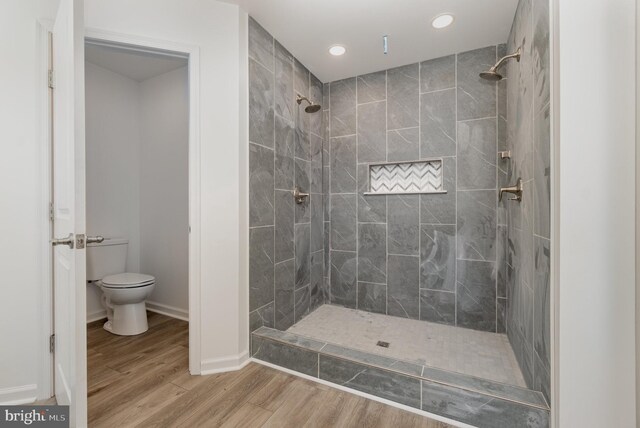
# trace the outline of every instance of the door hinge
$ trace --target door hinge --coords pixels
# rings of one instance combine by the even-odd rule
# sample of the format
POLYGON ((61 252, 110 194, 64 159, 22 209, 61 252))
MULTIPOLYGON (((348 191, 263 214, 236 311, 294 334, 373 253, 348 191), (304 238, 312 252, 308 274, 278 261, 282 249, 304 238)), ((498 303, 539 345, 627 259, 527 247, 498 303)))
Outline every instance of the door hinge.
POLYGON ((55 351, 55 334, 51 334, 49 340, 49 347, 50 353, 54 353, 55 351))
POLYGON ((55 78, 54 71, 52 70, 48 70, 48 86, 50 89, 54 89, 55 85, 55 78))
POLYGON ((49 218, 52 223, 54 220, 54 209, 53 202, 50 202, 49 205, 49 218))

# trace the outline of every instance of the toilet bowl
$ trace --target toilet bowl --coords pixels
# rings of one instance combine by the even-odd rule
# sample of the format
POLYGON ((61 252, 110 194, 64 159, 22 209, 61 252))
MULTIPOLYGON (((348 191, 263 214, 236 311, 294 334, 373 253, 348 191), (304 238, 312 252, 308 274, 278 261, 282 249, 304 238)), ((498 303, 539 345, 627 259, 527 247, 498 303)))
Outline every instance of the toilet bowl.
POLYGON ((154 276, 137 273, 120 273, 107 276, 99 281, 99 286, 103 293, 102 301, 107 311, 108 320, 104 325, 104 329, 114 334, 121 335, 138 335, 148 330, 145 300, 150 296, 155 286, 155 280, 154 276))

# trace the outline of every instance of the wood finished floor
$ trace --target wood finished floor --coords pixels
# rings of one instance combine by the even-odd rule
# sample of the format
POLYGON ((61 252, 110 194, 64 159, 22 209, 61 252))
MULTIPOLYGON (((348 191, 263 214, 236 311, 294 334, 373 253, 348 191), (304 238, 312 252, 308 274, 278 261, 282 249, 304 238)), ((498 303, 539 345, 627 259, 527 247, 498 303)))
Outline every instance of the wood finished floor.
POLYGON ((102 329, 103 320, 88 325, 88 419, 90 427, 296 427, 404 427, 445 428, 449 425, 288 374, 254 363, 239 371, 206 376, 191 376, 188 372, 188 323, 149 312, 149 331, 142 335, 125 337, 112 335, 102 329))

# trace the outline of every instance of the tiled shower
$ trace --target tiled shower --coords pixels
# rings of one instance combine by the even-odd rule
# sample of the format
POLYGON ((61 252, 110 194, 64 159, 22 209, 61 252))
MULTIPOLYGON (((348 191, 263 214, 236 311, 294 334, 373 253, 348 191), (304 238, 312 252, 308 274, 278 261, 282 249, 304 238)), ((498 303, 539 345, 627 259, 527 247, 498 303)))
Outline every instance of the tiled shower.
MULTIPOLYGON (((250 320, 254 357, 338 383, 344 376, 350 387, 474 424, 492 407, 481 403, 483 394, 500 398, 489 413, 502 415, 506 426, 519 426, 515 421, 539 421, 538 427, 548 424, 550 362, 549 357, 549 164, 550 142, 548 68, 548 10, 543 0, 520 0, 509 38, 500 44, 332 82, 321 82, 251 17, 249 25, 250 171, 250 320), (349 331, 349 325, 341 325, 334 341, 328 333, 344 311, 371 324, 409 322, 417 341, 427 332, 445 337, 486 337, 486 344, 504 341, 523 382, 513 387, 430 367, 422 360, 417 370, 397 354, 367 353, 354 345, 362 336, 340 351, 337 336, 349 331), (411 177, 425 178, 436 187, 408 193, 372 192, 372 168, 387 168, 385 178, 404 186, 411 177), (505 78, 497 83, 482 80, 477 75, 520 46, 523 51, 522 59, 507 64, 505 78), (498 201, 498 189, 514 184, 519 176, 524 182, 523 202, 498 201), (308 113, 295 101, 298 93, 323 106, 318 113, 308 113), (299 335, 302 325, 317 321, 325 335, 299 335), (466 410, 442 409, 443 403, 467 402, 466 410), (358 367, 371 376, 358 385, 348 374, 358 375, 358 367), (299 205, 293 198, 295 187, 310 195, 299 205), (337 355, 351 363, 352 367, 328 362, 337 355), (419 398, 405 396, 415 390, 413 381, 418 381, 419 398), (426 169, 412 170, 419 161, 430 163, 426 169)), ((466 355, 466 359, 480 365, 483 356, 466 355)))

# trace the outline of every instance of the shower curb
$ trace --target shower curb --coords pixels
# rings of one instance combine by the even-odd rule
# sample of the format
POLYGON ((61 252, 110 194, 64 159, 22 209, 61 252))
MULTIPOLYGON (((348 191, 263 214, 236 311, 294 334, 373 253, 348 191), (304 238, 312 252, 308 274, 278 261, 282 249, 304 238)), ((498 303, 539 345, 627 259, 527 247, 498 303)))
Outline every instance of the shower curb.
POLYGON ((260 360, 327 381, 419 409, 480 427, 549 427, 549 409, 541 393, 523 388, 486 380, 471 376, 347 348, 296 334, 262 327, 251 333, 252 358, 260 360))

